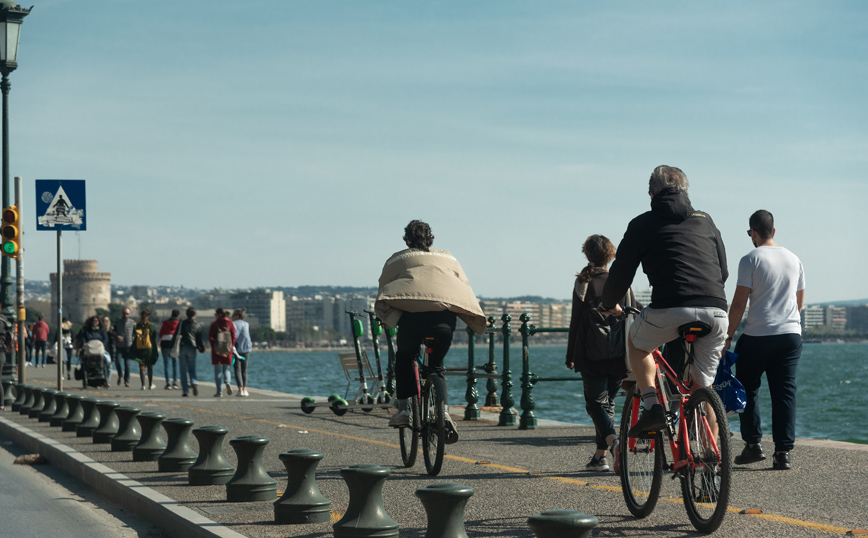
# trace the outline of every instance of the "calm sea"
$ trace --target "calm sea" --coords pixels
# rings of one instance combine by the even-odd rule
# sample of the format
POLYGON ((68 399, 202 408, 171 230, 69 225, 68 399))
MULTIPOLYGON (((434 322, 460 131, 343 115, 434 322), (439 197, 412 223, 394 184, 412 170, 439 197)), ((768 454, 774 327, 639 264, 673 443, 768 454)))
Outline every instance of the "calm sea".
MULTIPOLYGON (((868 383, 868 344, 805 344, 799 366, 796 435, 800 437, 836 440, 868 444, 868 430, 862 411, 866 399, 865 388, 868 383)), ((336 393, 343 396, 347 383, 339 364, 336 351, 296 351, 284 352, 252 353, 249 369, 249 386, 288 393, 321 397, 336 393)), ((592 424, 585 412, 581 381, 541 381, 534 386, 535 413, 538 419, 548 419, 586 425, 592 424)), ((557 346, 530 347, 530 369, 540 377, 561 377, 574 375, 562 365, 566 347, 557 346)), ((520 411, 521 347, 513 344, 511 348, 511 368, 513 375, 515 407, 520 411)), ((450 404, 463 405, 466 385, 462 377, 448 377, 450 404)), ((766 434, 771 434, 771 406, 765 383, 760 391, 762 423, 766 434)), ((467 348, 453 348, 446 359, 447 366, 467 366, 467 348)), ((200 380, 213 380, 209 356, 200 355, 197 368, 200 380)), ((479 366, 487 360, 487 345, 478 348, 485 355, 477 356, 476 362, 479 366)), ((484 380, 479 380, 477 387, 482 404, 486 393, 484 380)), ((731 417, 731 427, 738 432, 738 417, 731 417)), ((498 348, 498 371, 502 371, 500 363, 502 351, 498 348)), ((358 386, 354 383, 349 391, 351 397, 358 386)), ((156 372, 162 375, 162 359, 156 372)), ((373 351, 366 350, 373 364, 373 351)))

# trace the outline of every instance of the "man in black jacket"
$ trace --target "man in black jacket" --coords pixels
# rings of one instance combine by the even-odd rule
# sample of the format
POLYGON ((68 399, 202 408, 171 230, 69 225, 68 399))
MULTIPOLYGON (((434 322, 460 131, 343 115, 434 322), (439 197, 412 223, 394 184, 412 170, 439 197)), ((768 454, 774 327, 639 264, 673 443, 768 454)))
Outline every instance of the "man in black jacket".
POLYGON ((694 343, 695 361, 689 370, 693 388, 711 386, 728 330, 727 305, 724 283, 728 275, 724 245, 719 232, 708 214, 693 209, 687 194, 688 182, 686 175, 678 168, 661 165, 654 169, 649 182, 651 210, 631 220, 619 246, 604 289, 600 308, 607 314, 619 315, 621 311, 618 301, 627 292, 640 262, 652 288, 652 302, 631 326, 628 342, 630 363, 641 392, 644 410, 637 423, 629 432, 630 437, 638 437, 665 427, 665 411, 657 400, 654 384, 655 366, 650 353, 660 345, 677 339, 680 325, 700 320, 711 326, 712 332, 694 343))

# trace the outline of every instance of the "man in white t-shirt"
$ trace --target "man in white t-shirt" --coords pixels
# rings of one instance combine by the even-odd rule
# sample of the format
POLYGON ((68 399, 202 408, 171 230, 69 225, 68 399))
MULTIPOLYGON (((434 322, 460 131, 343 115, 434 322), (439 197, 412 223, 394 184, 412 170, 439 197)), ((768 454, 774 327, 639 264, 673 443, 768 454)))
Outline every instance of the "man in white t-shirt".
POLYGON ((791 469, 790 450, 794 447, 796 402, 796 371, 802 348, 800 312, 804 304, 805 278, 802 264, 794 254, 774 242, 775 228, 772 214, 765 210, 758 210, 750 217, 748 234, 756 248, 742 258, 739 264, 737 286, 729 312, 729 327, 726 348, 730 346, 732 337, 741 320, 749 299, 750 305, 745 330, 737 342, 735 351, 739 356, 736 366, 736 377, 745 387, 747 398, 746 410, 740 416, 740 432, 746 445, 742 453, 734 459, 736 464, 748 464, 766 459, 761 444, 762 432, 757 398, 763 372, 766 376, 772 401, 772 428, 775 451, 772 468, 782 470, 791 469))

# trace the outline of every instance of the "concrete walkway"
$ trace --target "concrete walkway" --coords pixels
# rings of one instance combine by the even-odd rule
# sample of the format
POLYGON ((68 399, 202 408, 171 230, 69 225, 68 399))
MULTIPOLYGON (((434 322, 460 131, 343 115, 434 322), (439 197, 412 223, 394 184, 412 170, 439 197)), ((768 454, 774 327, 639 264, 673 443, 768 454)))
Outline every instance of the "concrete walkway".
MULTIPOLYGON (((536 431, 498 426, 492 421, 459 422, 461 441, 449 446, 440 476, 427 476, 421 454, 414 468, 402 467, 396 431, 386 426, 390 411, 352 412, 340 417, 323 407, 308 415, 300 411, 300 396, 251 389, 249 398, 230 396, 214 399, 214 385, 201 384, 199 397, 182 398, 179 390, 120 388, 82 390, 77 383, 64 388, 69 391, 194 421, 196 426, 219 425, 229 429, 223 451, 234 466, 236 456, 227 441, 250 433, 270 438, 264 458, 268 473, 278 481, 278 497, 286 484, 286 470, 277 455, 295 448, 310 448, 326 455, 318 467, 317 483, 322 494, 332 502, 332 522, 341 518, 350 499, 339 469, 358 463, 374 463, 392 469, 383 491, 385 511, 400 524, 401 537, 424 537, 427 515, 413 491, 434 482, 455 482, 475 488, 465 510, 465 526, 470 537, 495 536, 532 537, 526 518, 550 509, 572 509, 597 516, 601 521, 591 536, 697 536, 681 504, 679 481, 664 480, 662 498, 653 514, 642 520, 633 518, 626 509, 616 474, 586 472, 583 468, 593 451, 592 428, 542 421, 536 431)), ((273 538, 291 536, 332 536, 332 524, 275 525, 272 502, 227 503, 225 486, 188 486, 186 473, 159 473, 156 462, 133 462, 129 452, 112 452, 109 447, 8 410, 0 414, 0 432, 29 451, 43 454, 50 462, 90 485, 114 502, 176 536, 273 538)), ((730 512, 716 535, 737 537, 780 536, 797 537, 828 536, 868 528, 868 446, 824 441, 799 440, 793 453, 794 469, 788 472, 772 471, 769 463, 734 467, 730 512), (762 511, 757 516, 738 513, 745 509, 762 511)), ((56 372, 50 368, 28 368, 27 384, 56 388, 56 372)), ((741 442, 734 439, 734 453, 741 451, 741 442)), ((460 419, 461 410, 453 407, 453 417, 460 419)))

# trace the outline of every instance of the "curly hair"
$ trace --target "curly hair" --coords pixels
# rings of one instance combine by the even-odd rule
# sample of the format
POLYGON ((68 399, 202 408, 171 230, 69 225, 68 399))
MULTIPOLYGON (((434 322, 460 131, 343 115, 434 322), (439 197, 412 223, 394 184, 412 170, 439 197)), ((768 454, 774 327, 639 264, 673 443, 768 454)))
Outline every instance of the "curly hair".
POLYGON ((428 224, 419 220, 413 220, 404 228, 404 240, 408 247, 428 251, 433 243, 434 237, 428 224))
POLYGON ((605 267, 615 258, 616 250, 611 241, 603 235, 595 234, 587 238, 582 247, 582 251, 590 263, 576 276, 583 282, 588 282, 592 279, 595 267, 605 267))

